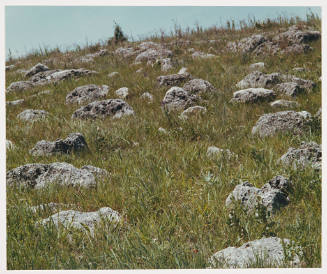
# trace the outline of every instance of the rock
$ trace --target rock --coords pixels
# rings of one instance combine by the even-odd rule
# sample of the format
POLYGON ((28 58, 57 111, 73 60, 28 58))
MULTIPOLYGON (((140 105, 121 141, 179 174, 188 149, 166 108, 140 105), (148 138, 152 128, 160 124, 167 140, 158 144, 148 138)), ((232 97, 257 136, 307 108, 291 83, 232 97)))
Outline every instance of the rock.
POLYGON ((305 68, 301 67, 297 67, 293 68, 293 71, 298 72, 304 72, 305 70, 305 68))
POLYGON ((30 77, 40 72, 49 70, 49 68, 47 66, 40 63, 37 64, 25 73, 25 77, 30 77))
POLYGON ((142 50, 155 49, 159 49, 163 48, 161 44, 156 43, 152 41, 144 41, 146 42, 142 42, 139 46, 140 49, 142 50))
POLYGON ((156 59, 160 59, 167 58, 172 56, 172 51, 165 49, 162 48, 158 49, 149 49, 137 55, 136 59, 135 57, 135 62, 140 62, 155 61, 156 59))
POLYGON ((311 114, 305 111, 300 112, 290 111, 282 111, 282 112, 263 114, 258 120, 256 124, 252 129, 252 135, 257 134, 261 137, 270 136, 274 135, 278 133, 285 133, 289 132, 295 134, 300 134, 304 131, 306 124, 311 118, 311 114))
POLYGON ((256 34, 242 39, 238 42, 230 42, 227 44, 227 48, 233 52, 235 52, 239 51, 243 53, 249 53, 256 49, 258 46, 266 41, 266 38, 263 36, 259 34, 256 34))
POLYGON ((5 71, 9 71, 15 68, 15 65, 7 65, 9 66, 5 66, 5 71))
POLYGON ((102 49, 97 52, 88 54, 84 56, 82 56, 79 60, 79 61, 84 62, 93 62, 94 60, 94 58, 102 56, 108 55, 108 53, 109 53, 107 49, 102 49))
POLYGON ((187 74, 188 73, 187 70, 189 70, 185 67, 182 67, 178 72, 177 74, 187 74))
POLYGON ((160 65, 161 67, 161 71, 165 72, 173 68, 172 63, 170 58, 166 58, 162 59, 157 59, 155 63, 160 65))
POLYGON ((46 81, 47 80, 51 82, 56 82, 68 79, 74 77, 79 77, 97 74, 97 72, 96 71, 92 71, 82 68, 78 69, 71 69, 61 70, 53 73, 46 77, 46 81))
POLYGON ((67 207, 74 206, 73 204, 66 204, 50 202, 51 203, 36 205, 38 206, 29 206, 28 209, 34 213, 42 212, 43 211, 51 211, 49 212, 57 211, 61 208, 63 207, 67 207))
POLYGON ((294 82, 285 82, 287 83, 283 83, 276 85, 275 89, 279 92, 284 94, 290 96, 294 97, 300 94, 305 92, 305 89, 301 86, 294 82))
POLYGON ((163 134, 168 134, 167 130, 161 127, 159 129, 158 127, 158 132, 162 133, 163 134))
POLYGON ((6 140, 6 150, 11 150, 15 148, 14 143, 13 145, 12 141, 8 140, 6 140))
POLYGON ((216 91, 216 90, 213 85, 209 82, 205 80, 201 79, 193 79, 184 84, 183 89, 193 94, 199 94, 216 91))
POLYGON ((17 81, 19 82, 14 82, 9 85, 7 89, 7 92, 18 91, 24 91, 33 88, 34 86, 33 82, 29 81, 17 81))
POLYGON ((43 119, 47 118, 49 115, 49 113, 43 110, 39 110, 27 109, 17 115, 17 119, 18 118, 21 120, 28 122, 32 122, 43 119))
POLYGON ((95 178, 92 173, 84 169, 77 168, 70 164, 63 162, 57 162, 49 164, 27 164, 8 171, 6 176, 7 180, 7 185, 12 186, 29 187, 39 189, 43 188, 50 184, 54 183, 67 186, 88 187, 95 187, 96 183, 95 178))
POLYGON ((75 103, 79 104, 100 99, 104 97, 108 94, 109 88, 107 85, 98 86, 93 84, 88 84, 90 85, 86 85, 75 88, 72 92, 68 93, 66 97, 66 104, 70 104, 75 103))
POLYGON ((115 93, 118 97, 122 99, 126 99, 128 97, 129 93, 129 89, 127 87, 123 87, 115 91, 115 93))
POLYGON ((237 87, 242 89, 251 88, 270 88, 275 85, 283 81, 280 74, 278 73, 265 74, 259 71, 254 71, 249 74, 246 77, 236 84, 237 87))
POLYGON ((208 110, 204 107, 200 106, 192 106, 194 107, 190 107, 183 111, 179 118, 183 119, 187 119, 191 117, 198 116, 205 114, 207 111, 208 110))
POLYGON ((71 133, 67 138, 63 140, 61 139, 57 139, 56 141, 52 142, 46 141, 44 140, 37 142, 35 146, 30 150, 30 154, 34 156, 47 156, 57 154, 63 154, 76 153, 87 150, 88 148, 87 144, 84 137, 81 133, 71 133))
POLYGON ((147 101, 153 102, 153 95, 148 92, 143 93, 140 97, 142 99, 149 100, 147 101))
POLYGON ((206 157, 214 158, 225 157, 230 160, 232 158, 236 156, 236 154, 231 152, 229 149, 221 149, 217 147, 213 146, 209 146, 211 147, 208 147, 206 155, 208 156, 206 157))
POLYGON ((260 189, 255 187, 249 182, 244 182, 236 186, 226 199, 225 204, 227 208, 233 208, 234 203, 240 203, 243 209, 247 210, 248 214, 253 213, 257 213, 256 207, 260 205, 264 207, 267 211, 268 217, 271 212, 273 214, 289 203, 289 198, 287 193, 291 186, 291 181, 290 181, 282 176, 276 176, 269 181, 260 189))
POLYGON ((6 105, 11 105, 11 106, 15 105, 19 105, 23 103, 24 101, 24 99, 20 99, 12 101, 8 101, 7 100, 6 105))
POLYGON ((281 107, 292 108, 299 107, 299 106, 298 102, 294 101, 289 101, 281 99, 282 100, 277 100, 269 104, 273 107, 277 107, 275 108, 281 107))
POLYGON ((91 173, 92 173, 95 178, 101 178, 108 177, 109 175, 108 171, 105 170, 97 167, 95 167, 91 165, 86 165, 81 168, 81 169, 86 170, 91 173))
POLYGON ((322 108, 319 108, 319 109, 314 116, 314 117, 320 121, 322 120, 322 108))
POLYGON ((36 94, 30 96, 30 99, 32 97, 36 97, 42 95, 48 95, 52 93, 51 90, 43 90, 45 91, 41 91, 36 94))
POLYGON ((93 102, 87 105, 80 108, 73 113, 72 118, 87 119, 104 118, 108 116, 115 118, 120 118, 124 116, 134 115, 134 109, 124 101, 120 99, 107 99, 109 100, 97 101, 93 102))
POLYGON ((314 142, 302 142, 300 147, 296 149, 291 147, 288 150, 278 161, 284 165, 292 165, 294 169, 299 168, 303 168, 306 166, 310 165, 315 169, 321 169, 322 159, 322 150, 321 146, 314 142))
POLYGON ((118 76, 119 76, 119 73, 117 72, 112 72, 108 74, 108 77, 111 78, 118 76))
POLYGON ((302 252, 301 247, 297 246, 293 242, 288 239, 282 239, 275 237, 271 237, 265 238, 248 242, 237 248, 235 247, 229 247, 219 251, 209 258, 209 265, 214 268, 242 268, 257 267, 258 263, 264 267, 280 267, 285 265, 285 259, 288 266, 293 267, 300 267, 301 262, 299 256, 302 252))
POLYGON ((115 54, 120 55, 124 58, 128 58, 140 53, 143 50, 134 50, 134 48, 130 47, 126 48, 120 47, 115 50, 115 54))
POLYGON ((196 51, 192 54, 192 58, 195 59, 206 59, 215 57, 215 55, 211 54, 198 51, 196 51))
POLYGON ((240 90, 233 93, 233 97, 230 101, 230 103, 254 103, 262 101, 269 101, 273 100, 276 96, 275 92, 272 90, 261 88, 247 88, 249 89, 240 90))
POLYGON ((71 210, 61 211, 37 223, 44 226, 49 225, 47 224, 52 223, 58 228, 61 224, 67 229, 74 228, 86 232, 90 232, 91 237, 94 237, 94 231, 97 225, 103 220, 108 221, 112 223, 117 223, 121 221, 121 217, 120 217, 119 213, 108 207, 104 207, 94 212, 83 212, 71 210))
POLYGON ((197 102, 198 99, 196 95, 192 95, 183 89, 178 87, 171 87, 166 93, 164 98, 162 102, 163 107, 167 110, 169 111, 174 110, 183 110, 193 105, 197 102))
POLYGON ((186 73, 187 74, 175 74, 160 76, 157 79, 158 82, 160 86, 174 86, 179 85, 187 81, 191 78, 190 74, 186 73))
POLYGON ((313 81, 309 80, 307 80, 293 76, 294 75, 287 75, 283 77, 290 80, 290 81, 295 83, 301 86, 302 88, 310 90, 316 86, 316 85, 313 81))
POLYGON ((254 63, 249 66, 250 69, 255 69, 253 70, 259 69, 263 69, 265 67, 263 62, 257 62, 259 63, 254 63))

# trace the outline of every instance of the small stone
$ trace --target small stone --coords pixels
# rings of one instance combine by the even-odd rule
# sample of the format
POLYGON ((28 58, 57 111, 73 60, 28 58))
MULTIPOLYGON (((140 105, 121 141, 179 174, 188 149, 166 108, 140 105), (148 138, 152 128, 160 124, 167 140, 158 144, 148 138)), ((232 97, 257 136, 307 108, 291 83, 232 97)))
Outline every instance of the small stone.
POLYGON ((188 73, 187 69, 188 70, 186 67, 182 67, 178 72, 177 74, 184 74, 188 73))
POLYGON ((305 70, 305 68, 301 67, 297 67, 293 68, 293 71, 298 72, 304 72, 305 70))
POLYGON ((148 92, 146 92, 142 94, 140 98, 143 99, 147 100, 151 102, 153 102, 153 95, 148 92))
POLYGON ((48 117, 49 115, 49 113, 43 110, 38 110, 28 109, 26 110, 25 110, 19 114, 17 116, 18 119, 28 122, 32 122, 44 119, 48 117))
POLYGON ((281 107, 292 108, 299 107, 299 103, 295 101, 289 101, 281 99, 282 100, 277 100, 269 104, 273 107, 276 108, 281 107))
POLYGON ((163 134, 168 134, 167 130, 161 127, 159 129, 158 127, 158 132, 162 133, 163 134))
POLYGON ((215 57, 215 55, 209 53, 199 52, 201 51, 197 51, 193 53, 192 56, 193 59, 207 59, 215 57))
POLYGON ((119 76, 119 73, 117 72, 112 72, 108 74, 108 77, 111 78, 119 76))
POLYGON ((263 62, 257 62, 259 63, 254 63, 249 66, 250 69, 263 69, 265 66, 263 62))
POLYGON ((33 88, 34 86, 33 82, 29 81, 17 81, 19 82, 14 82, 9 85, 7 89, 7 92, 18 91, 24 91, 33 88))
POLYGON ((229 149, 221 149, 215 146, 212 146, 208 147, 206 155, 208 155, 206 156, 212 158, 227 157, 225 158, 230 159, 237 156, 236 155, 236 154, 231 152, 229 149))
POLYGON ((122 99, 126 99, 128 97, 129 93, 129 89, 127 87, 123 87, 115 91, 115 93, 118 97, 122 99))
POLYGON ((198 116, 205 114, 207 111, 208 110, 204 107, 200 106, 192 106, 194 107, 190 107, 183 111, 179 118, 183 119, 187 119, 191 117, 198 116))
POLYGON ((18 105, 22 104, 24 101, 24 99, 19 99, 17 100, 12 101, 8 101, 7 100, 6 105, 12 105, 10 106, 18 105))
POLYGON ((6 150, 11 150, 15 148, 14 143, 13 145, 12 141, 8 140, 6 140, 6 150))

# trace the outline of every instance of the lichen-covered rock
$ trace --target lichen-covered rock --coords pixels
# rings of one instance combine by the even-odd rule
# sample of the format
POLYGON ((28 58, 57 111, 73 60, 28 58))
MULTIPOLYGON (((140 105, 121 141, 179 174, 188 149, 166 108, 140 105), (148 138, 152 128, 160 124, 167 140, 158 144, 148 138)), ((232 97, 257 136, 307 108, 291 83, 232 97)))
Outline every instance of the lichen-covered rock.
POLYGON ((198 101, 198 97, 189 93, 183 89, 178 87, 171 87, 166 93, 164 98, 162 102, 163 107, 167 110, 169 111, 174 110, 183 110, 193 105, 198 101))
POLYGON ((264 63, 262 62, 257 62, 259 63, 254 63, 249 66, 250 69, 255 69, 253 70, 259 69, 263 69, 264 67, 264 63))
POLYGON ((43 188, 50 184, 54 183, 67 186, 90 187, 96 187, 96 182, 95 178, 92 173, 84 169, 77 168, 70 164, 63 162, 56 162, 49 164, 27 164, 8 171, 6 176, 7 180, 7 185, 12 186, 29 187, 39 189, 43 188))
POLYGON ((130 47, 126 48, 120 47, 115 50, 115 54, 122 56, 124 58, 128 58, 140 53, 143 50, 135 50, 134 48, 130 47))
POLYGON ((163 48, 159 48, 157 49, 148 49, 141 53, 137 55, 136 59, 135 57, 135 62, 141 62, 154 61, 157 59, 162 59, 167 58, 172 56, 172 51, 163 48))
POLYGON ((94 177, 99 178, 103 178, 109 176, 108 170, 107 172, 106 170, 90 165, 86 165, 81 168, 81 169, 86 170, 94 175, 94 177))
POLYGON ((203 93, 212 92, 216 91, 216 90, 213 85, 209 82, 205 80, 201 79, 193 79, 184 84, 183 89, 193 94, 199 94, 203 93))
POLYGON ((265 74, 259 71, 254 71, 249 74, 246 77, 236 84, 237 87, 242 89, 251 88, 270 88, 279 83, 282 82, 281 74, 277 73, 265 74))
POLYGON ((160 86, 176 86, 181 84, 191 79, 191 75, 188 73, 184 73, 186 74, 175 74, 160 76, 157 79, 158 82, 160 86))
POLYGON ((192 106, 194 107, 190 107, 183 111, 179 117, 182 119, 187 119, 191 117, 198 116, 205 114, 207 111, 208 110, 204 107, 200 106, 192 106))
POLYGON ((34 86, 33 82, 29 81, 17 81, 19 82, 14 82, 9 85, 7 89, 7 92, 18 91, 24 91, 33 88, 34 86))
POLYGON ((25 100, 23 99, 20 99, 12 101, 8 101, 7 100, 6 105, 11 106, 18 105, 22 104, 25 100))
POLYGON ((83 68, 79 68, 81 69, 71 69, 61 70, 53 73, 46 77, 46 80, 52 82, 56 82, 68 79, 74 77, 79 77, 93 75, 98 73, 95 71, 88 70, 83 68))
POLYGON ((39 63, 38 63, 25 73, 25 77, 30 77, 40 72, 49 70, 49 69, 46 65, 39 63))
POLYGON ((184 74, 188 73, 187 70, 189 70, 185 67, 182 67, 178 72, 177 74, 184 74))
POLYGON ((161 71, 166 72, 173 68, 173 66, 170 58, 164 58, 162 59, 157 59, 155 63, 156 64, 160 65, 161 67, 161 71))
POLYGON ((142 99, 150 101, 148 102, 153 102, 153 95, 148 92, 143 93, 140 97, 142 99))
POLYGON ((215 158, 224 157, 228 159, 230 159, 237 156, 236 155, 236 154, 232 152, 228 149, 222 149, 215 146, 211 146, 209 147, 208 147, 206 155, 210 158, 215 158))
POLYGON ((88 84, 90 85, 86 85, 75 88, 72 92, 68 93, 66 97, 66 104, 76 103, 80 104, 89 101, 93 101, 104 97, 108 94, 109 88, 107 85, 98 86, 93 84, 88 84))
POLYGON ((68 154, 73 152, 75 153, 87 150, 88 148, 87 144, 84 137, 81 133, 72 133, 65 139, 59 139, 53 142, 43 140, 36 143, 36 145, 30 150, 30 154, 34 156, 47 156, 57 154, 68 154))
POLYGON ((72 115, 72 118, 87 119, 103 118, 107 117, 120 118, 124 116, 134 115, 134 111, 131 106, 121 99, 107 99, 109 100, 97 101, 93 102, 76 110, 72 115))
POLYGON ((129 95, 129 89, 126 87, 122 87, 115 91, 115 93, 118 97, 122 99, 126 99, 129 95))
POLYGON ((252 129, 252 134, 257 134, 261 137, 270 136, 274 135, 278 133, 287 133, 287 132, 295 134, 301 134, 305 128, 306 124, 311 118, 311 114, 305 111, 298 112, 292 111, 282 111, 282 112, 263 114, 258 120, 256 124, 252 129))
POLYGON ((239 41, 234 42, 230 42, 227 44, 227 48, 232 51, 235 52, 240 51, 243 53, 249 53, 253 51, 259 45, 265 42, 267 40, 266 39, 263 35, 257 34, 256 34, 249 37, 244 38, 239 41))
POLYGON ((294 82, 285 82, 287 83, 283 83, 276 85, 274 89, 280 93, 290 96, 294 97, 305 92, 305 89, 301 86, 298 84, 294 82))
POLYGON ((254 103, 262 101, 269 101, 273 100, 276 96, 276 93, 272 90, 261 88, 247 88, 249 89, 240 90, 233 93, 233 98, 229 101, 232 103, 254 103))
POLYGON ((254 267, 259 264, 265 267, 278 267, 285 266, 285 262, 288 267, 301 267, 300 255, 302 254, 302 248, 288 239, 282 239, 275 237, 270 237, 268 238, 264 238, 248 242, 237 248, 235 247, 229 247, 219 251, 210 257, 209 264, 212 268, 245 268, 254 267))
POLYGON ((268 213, 274 213, 281 208, 285 206, 289 203, 289 198, 287 193, 291 186, 291 181, 290 181, 282 176, 276 176, 269 181, 260 189, 255 187, 249 182, 244 182, 236 186, 232 192, 230 193, 225 202, 226 207, 232 208, 235 202, 240 203, 242 207, 250 213, 256 213, 256 207, 259 205, 265 207, 268 213))
POLYGON ((284 165, 291 165, 295 168, 302 168, 306 166, 310 165, 315 169, 321 169, 322 159, 322 150, 321 146, 314 142, 302 142, 300 147, 298 148, 292 148, 294 147, 289 148, 287 152, 279 159, 280 160, 278 161, 284 165))
POLYGON ((105 220, 113 223, 117 223, 121 221, 121 218, 118 212, 108 207, 104 207, 94 212, 82 212, 73 210, 61 211, 53 215, 48 218, 44 219, 37 224, 43 225, 47 225, 52 222, 57 228, 62 224, 66 229, 73 228, 81 230, 85 232, 89 232, 92 237, 94 236, 94 231, 97 225, 103 220, 105 220))
POLYGON ((39 110, 27 109, 17 115, 17 118, 24 121, 28 122, 32 122, 44 119, 48 117, 49 115, 49 113, 43 110, 39 110))
POLYGON ((276 108, 283 108, 281 107, 290 108, 294 108, 299 106, 299 103, 295 101, 291 101, 280 99, 281 100, 277 100, 269 104, 273 107, 276 108))
POLYGON ((206 59, 215 57, 215 55, 209 53, 205 53, 200 51, 196 51, 192 54, 192 58, 195 59, 206 59))

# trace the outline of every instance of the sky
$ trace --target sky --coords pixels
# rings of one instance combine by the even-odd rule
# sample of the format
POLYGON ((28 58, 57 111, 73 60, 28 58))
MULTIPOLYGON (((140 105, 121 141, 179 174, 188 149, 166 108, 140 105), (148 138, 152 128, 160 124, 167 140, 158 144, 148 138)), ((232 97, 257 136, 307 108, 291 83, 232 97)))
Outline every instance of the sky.
POLYGON ((46 48, 50 49, 58 47, 64 50, 73 48, 77 45, 83 46, 105 40, 113 36, 114 28, 114 22, 117 22, 128 37, 135 40, 141 39, 164 30, 167 34, 173 29, 175 23, 183 28, 188 27, 193 28, 197 23, 204 28, 215 25, 220 26, 225 25, 227 20, 233 19, 237 22, 251 17, 260 20, 282 16, 290 17, 295 16, 305 19, 307 13, 311 11, 319 15, 321 11, 320 7, 199 7, 195 6, 181 7, 149 7, 89 6, 5 6, 5 41, 6 55, 8 59, 10 49, 12 57, 22 56, 40 48, 46 48))

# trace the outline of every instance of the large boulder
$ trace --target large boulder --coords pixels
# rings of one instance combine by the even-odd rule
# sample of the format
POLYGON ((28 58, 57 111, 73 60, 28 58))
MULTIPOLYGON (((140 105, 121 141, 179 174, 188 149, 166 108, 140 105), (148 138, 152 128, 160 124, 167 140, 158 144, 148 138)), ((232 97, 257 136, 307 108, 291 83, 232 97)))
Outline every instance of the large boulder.
POLYGON ((75 103, 81 104, 82 103, 89 101, 93 101, 104 97, 108 94, 109 88, 107 85, 98 86, 93 84, 91 84, 82 86, 76 88, 66 96, 66 104, 75 103))
POLYGON ((57 154, 68 154, 73 152, 75 153, 87 150, 88 148, 87 144, 84 137, 81 133, 72 133, 65 139, 59 139, 53 142, 43 140, 36 143, 36 145, 30 150, 30 154, 34 156, 47 156, 57 154))
POLYGON ((157 79, 158 84, 159 82, 159 86, 176 86, 181 84, 191 79, 191 75, 188 73, 184 73, 186 74, 175 74, 160 76, 157 79))
POLYGON ((121 221, 121 217, 119 213, 108 207, 102 207, 98 211, 90 212, 82 212, 73 210, 61 211, 41 221, 37 224, 43 225, 47 225, 52 222, 57 228, 62 225, 67 229, 74 228, 80 230, 84 232, 89 232, 92 237, 94 236, 94 231, 97 225, 103 220, 108 221, 114 224, 121 221))
POLYGON ((121 99, 107 99, 109 100, 97 101, 93 102, 76 110, 72 115, 72 118, 87 119, 103 118, 107 117, 120 118, 124 116, 134 115, 134 111, 131 106, 121 99))
POLYGON ((225 202, 226 207, 231 208, 236 204, 234 203, 240 203, 242 207, 250 213, 257 213, 257 206, 263 206, 266 210, 268 214, 272 213, 273 214, 281 208, 285 206, 289 203, 289 198, 287 192, 291 186, 291 181, 290 181, 282 176, 276 176, 269 181, 260 189, 255 187, 249 182, 244 182, 236 186, 232 192, 230 193, 225 202))
POLYGON ((288 166, 291 165, 295 168, 303 168, 307 166, 311 166, 315 169, 321 169, 322 163, 322 150, 321 146, 314 142, 302 142, 299 148, 292 148, 294 147, 289 148, 287 152, 283 155, 280 157, 279 162, 283 164, 288 166))
POLYGON ((24 121, 28 122, 32 122, 44 119, 48 117, 49 115, 48 111, 40 110, 27 109, 17 115, 17 118, 24 121))
POLYGON ((216 90, 213 85, 209 82, 205 80, 201 79, 193 79, 184 84, 183 89, 193 94, 199 94, 203 93, 212 92, 216 91, 216 90))
POLYGON ((38 63, 25 73, 25 77, 30 77, 40 72, 49 70, 49 69, 46 65, 39 63, 38 63))
POLYGON ((299 257, 302 253, 301 247, 297 246, 293 242, 288 239, 282 239, 275 237, 270 237, 268 238, 264 238, 248 242, 239 247, 229 247, 219 251, 210 257, 209 263, 212 268, 244 268, 255 267, 259 264, 265 267, 278 267, 285 266, 285 264, 290 267, 300 267, 301 262, 299 257))
POLYGON ((171 87, 166 93, 164 98, 162 102, 163 107, 167 110, 169 111, 174 110, 183 110, 194 105, 197 102, 198 98, 196 95, 193 95, 186 91, 182 88, 178 87, 171 87))
POLYGON ((8 171, 6 177, 8 186, 29 187, 39 189, 43 188, 50 184, 54 183, 67 186, 90 187, 96 187, 96 181, 94 175, 86 169, 81 169, 77 168, 70 164, 63 162, 56 162, 49 164, 38 164, 40 163, 27 164, 8 171))
POLYGON ((276 96, 276 93, 272 90, 261 88, 247 88, 249 89, 240 90, 233 93, 233 98, 229 101, 232 103, 254 103, 262 101, 269 101, 273 100, 276 96))
POLYGON ((9 85, 7 89, 7 92, 18 91, 24 91, 33 88, 34 86, 33 82, 29 81, 17 81, 19 82, 14 82, 9 85))
POLYGON ((258 120, 256 124, 252 129, 252 134, 257 134, 261 137, 270 136, 274 135, 278 133, 285 133, 290 132, 288 133, 298 134, 303 133, 307 123, 311 118, 311 114, 305 111, 298 112, 292 111, 282 111, 282 112, 263 114, 258 120))

